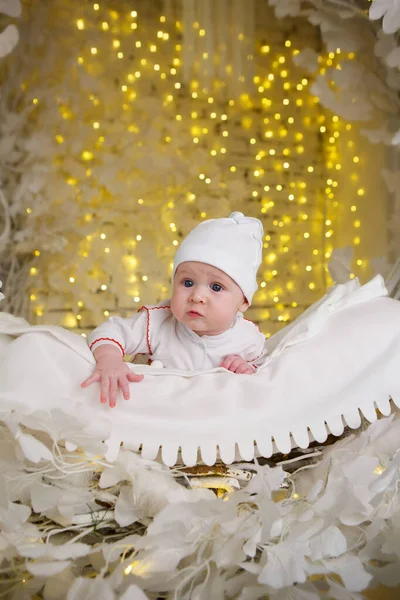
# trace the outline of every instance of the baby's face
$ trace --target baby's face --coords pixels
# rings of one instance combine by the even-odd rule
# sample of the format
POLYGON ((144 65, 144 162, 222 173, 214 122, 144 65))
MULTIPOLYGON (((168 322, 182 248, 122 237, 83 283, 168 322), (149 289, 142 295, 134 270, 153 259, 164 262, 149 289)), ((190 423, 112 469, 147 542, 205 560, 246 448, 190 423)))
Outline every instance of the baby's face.
POLYGON ((239 286, 226 274, 222 271, 205 263, 188 261, 178 266, 173 283, 173 293, 171 303, 171 310, 176 319, 199 335, 217 335, 227 330, 232 326, 235 316, 238 311, 244 312, 248 305, 239 286))

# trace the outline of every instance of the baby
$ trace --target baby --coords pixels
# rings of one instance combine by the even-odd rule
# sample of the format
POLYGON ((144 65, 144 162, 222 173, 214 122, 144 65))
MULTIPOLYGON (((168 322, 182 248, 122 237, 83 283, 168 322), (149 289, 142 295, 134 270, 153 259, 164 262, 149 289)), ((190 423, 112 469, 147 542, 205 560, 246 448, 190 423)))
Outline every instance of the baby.
POLYGON ((201 223, 184 239, 175 256, 173 271, 173 288, 171 300, 155 306, 143 306, 134 317, 126 318, 112 317, 89 335, 89 344, 97 363, 94 373, 81 384, 84 388, 99 380, 101 388, 100 401, 115 406, 117 393, 120 387, 125 399, 130 399, 129 382, 140 382, 144 376, 134 374, 123 359, 125 353, 130 355, 145 354, 151 361, 160 360, 165 367, 189 371, 221 367, 238 374, 253 374, 264 352, 265 337, 253 323, 243 318, 243 314, 248 308, 257 289, 256 275, 262 259, 263 229, 259 219, 245 217, 241 212, 234 212, 227 218, 212 219, 201 223))

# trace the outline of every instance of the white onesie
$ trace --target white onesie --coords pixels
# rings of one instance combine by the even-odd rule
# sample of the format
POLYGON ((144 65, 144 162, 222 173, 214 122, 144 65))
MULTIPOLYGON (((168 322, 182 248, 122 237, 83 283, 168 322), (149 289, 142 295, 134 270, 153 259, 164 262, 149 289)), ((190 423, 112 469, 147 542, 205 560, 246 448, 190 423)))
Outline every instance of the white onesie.
POLYGON ((122 354, 134 355, 141 354, 147 355, 151 361, 160 360, 164 367, 188 371, 213 369, 220 366, 225 357, 232 354, 238 355, 255 367, 264 353, 265 337, 254 323, 245 319, 242 313, 238 313, 232 327, 221 334, 213 336, 199 336, 174 317, 171 311, 169 303, 163 303, 159 305, 142 307, 137 314, 129 318, 112 317, 93 331, 88 337, 89 346, 92 351, 99 346, 105 344, 112 344, 118 347, 122 354))

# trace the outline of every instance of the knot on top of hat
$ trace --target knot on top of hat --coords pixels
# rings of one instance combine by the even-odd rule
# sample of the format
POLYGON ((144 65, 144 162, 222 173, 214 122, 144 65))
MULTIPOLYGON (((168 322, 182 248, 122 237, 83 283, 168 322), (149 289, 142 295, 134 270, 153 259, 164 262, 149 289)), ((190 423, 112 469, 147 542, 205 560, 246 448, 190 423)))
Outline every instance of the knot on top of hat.
POLYGON ((237 222, 238 223, 242 222, 246 220, 246 218, 242 212, 237 211, 230 213, 230 218, 237 222))

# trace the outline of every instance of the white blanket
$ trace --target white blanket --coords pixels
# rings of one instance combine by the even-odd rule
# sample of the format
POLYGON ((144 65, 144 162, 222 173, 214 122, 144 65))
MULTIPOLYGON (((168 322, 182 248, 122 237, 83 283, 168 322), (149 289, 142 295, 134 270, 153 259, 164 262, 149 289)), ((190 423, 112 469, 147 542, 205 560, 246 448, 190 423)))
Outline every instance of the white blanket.
MULTIPOLYGON (((310 442, 309 432, 322 443, 330 432, 339 436, 343 431, 344 421, 354 429, 360 425, 359 408, 370 422, 376 419, 376 407, 384 414, 390 413, 389 396, 400 407, 400 302, 384 297, 386 291, 380 275, 362 287, 356 280, 337 286, 294 323, 266 342, 269 357, 255 375, 236 375, 221 369, 182 375, 179 371, 134 365, 132 369, 145 375, 143 382, 131 384, 131 401, 120 398, 114 410, 99 403, 99 387, 95 384, 84 390, 79 385, 92 372, 95 362, 84 338, 55 326, 30 326, 26 321, 0 312, 0 413, 11 428, 28 416, 45 415, 52 428, 57 427, 56 415, 64 414, 78 424, 80 435, 102 436, 108 447, 107 460, 115 460, 122 442, 126 448, 141 449, 143 457, 155 458, 161 447, 162 459, 167 465, 175 464, 180 449, 183 462, 191 466, 199 460, 199 449, 203 461, 211 466, 219 456, 226 464, 238 459, 251 460, 256 452, 268 458, 276 449, 287 454, 293 445, 307 447, 310 442)), ((65 429, 61 436, 69 443, 78 433, 65 429)))

